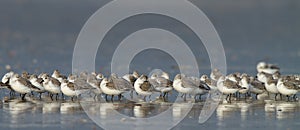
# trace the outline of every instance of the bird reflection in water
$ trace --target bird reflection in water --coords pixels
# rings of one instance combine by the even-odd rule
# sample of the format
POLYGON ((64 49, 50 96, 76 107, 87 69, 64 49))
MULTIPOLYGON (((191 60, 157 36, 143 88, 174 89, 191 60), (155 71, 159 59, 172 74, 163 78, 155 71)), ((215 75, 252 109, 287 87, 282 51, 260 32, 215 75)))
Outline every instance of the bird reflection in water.
POLYGON ((26 100, 16 99, 9 99, 5 97, 2 102, 2 108, 5 114, 2 118, 5 120, 1 123, 11 128, 25 128, 35 126, 39 127, 52 126, 59 126, 63 127, 64 125, 71 126, 72 126, 72 123, 75 123, 79 121, 77 120, 81 120, 78 115, 77 113, 81 113, 84 114, 79 103, 78 102, 74 102, 56 101, 49 102, 45 101, 32 99, 28 98, 26 100), (70 118, 66 116, 69 115, 74 115, 75 118, 70 118))
POLYGON ((275 116, 276 116, 277 119, 283 119, 290 118, 294 118, 295 113, 299 108, 298 103, 296 102, 291 102, 275 101, 269 101, 265 104, 265 108, 266 118, 267 116, 269 120, 271 118, 275 116))

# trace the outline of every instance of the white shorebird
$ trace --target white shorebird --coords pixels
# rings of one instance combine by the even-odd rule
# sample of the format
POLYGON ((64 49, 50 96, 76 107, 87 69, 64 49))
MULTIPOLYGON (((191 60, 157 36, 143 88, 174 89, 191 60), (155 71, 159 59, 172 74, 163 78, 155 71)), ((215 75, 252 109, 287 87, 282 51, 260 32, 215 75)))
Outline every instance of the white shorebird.
POLYGON ((282 95, 286 95, 289 101, 290 96, 291 97, 292 95, 294 99, 296 99, 296 95, 300 89, 297 84, 294 84, 296 83, 290 80, 292 79, 288 79, 291 77, 284 77, 279 79, 277 84, 277 88, 280 94, 281 93, 282 95))
POLYGON ((134 90, 134 86, 128 81, 123 78, 117 76, 117 75, 118 74, 112 73, 110 78, 111 78, 113 82, 115 85, 116 86, 117 86, 124 90, 129 91, 134 90))
POLYGON ((201 100, 201 96, 208 93, 211 89, 210 88, 207 84, 201 81, 198 88, 196 89, 194 93, 196 97, 198 94, 199 98, 197 99, 201 100))
POLYGON ((217 81, 210 79, 207 75, 203 75, 200 77, 200 81, 204 82, 213 90, 217 90, 216 84, 217 86, 217 81))
POLYGON ((200 82, 200 79, 195 78, 191 77, 186 77, 185 75, 181 74, 177 74, 174 79, 173 84, 173 88, 178 92, 184 94, 181 96, 184 96, 184 100, 186 100, 186 94, 189 94, 193 96, 194 97, 195 95, 199 95, 203 94, 207 92, 208 91, 205 91, 210 89, 204 82, 200 82))
POLYGON ((46 91, 48 91, 50 93, 50 97, 53 101, 53 95, 56 94, 56 101, 58 98, 59 93, 61 93, 61 84, 58 80, 54 78, 49 76, 50 75, 44 75, 46 76, 42 76, 44 81, 43 84, 44 87, 46 91))
POLYGON ((10 96, 14 95, 14 91, 9 84, 9 82, 11 78, 14 74, 15 73, 11 71, 7 73, 2 77, 2 80, 1 80, 3 84, 2 83, 2 87, 4 87, 10 90, 10 94, 9 92, 10 96))
POLYGON ((256 94, 256 98, 257 100, 257 96, 260 94, 264 93, 266 91, 265 88, 265 84, 263 82, 259 81, 255 78, 254 77, 250 77, 250 84, 249 88, 250 92, 256 94))
POLYGON ((12 76, 13 74, 14 76, 14 72, 11 71, 7 73, 3 76, 1 81, 3 82, 1 83, 8 84, 10 79, 12 76))
POLYGON ((159 92, 161 92, 161 95, 159 96, 165 97, 167 94, 168 93, 173 90, 172 83, 172 81, 166 78, 169 78, 168 74, 164 73, 166 74, 164 74, 160 76, 156 74, 152 74, 149 79, 148 79, 151 85, 153 85, 154 89, 159 92))
POLYGON ((217 83, 217 87, 220 92, 222 92, 222 93, 227 95, 226 100, 231 101, 231 95, 237 92, 242 89, 244 89, 235 82, 225 78, 225 76, 221 76, 217 83))
MULTIPOLYGON (((133 73, 131 74, 127 74, 122 77, 122 78, 126 80, 132 84, 133 87, 135 82, 139 77, 139 73, 137 71, 133 71, 133 73)), ((132 98, 133 96, 133 90, 131 90, 130 95, 132 98)))
POLYGON ((279 93, 278 89, 277 88, 277 84, 278 80, 277 79, 273 79, 273 77, 268 77, 265 83, 265 87, 269 94, 270 93, 275 94, 275 100, 277 100, 277 96, 279 93))
POLYGON ((226 75, 226 79, 228 79, 236 83, 239 83, 241 79, 239 75, 235 73, 231 74, 227 76, 226 75))
POLYGON ((195 95, 195 99, 197 95, 199 95, 199 99, 201 100, 201 96, 209 92, 210 89, 211 91, 211 88, 204 82, 199 79, 201 78, 193 77, 185 77, 184 75, 183 81, 186 82, 193 82, 193 84, 195 84, 197 86, 194 92, 191 93, 191 95, 195 95))
POLYGON ((31 93, 33 89, 34 90, 37 91, 40 89, 36 87, 30 83, 31 82, 17 74, 14 74, 11 78, 9 82, 10 85, 13 90, 21 94, 22 94, 22 100, 26 99, 25 98, 25 95, 31 93))
POLYGON ((31 75, 26 71, 23 71, 21 75, 21 77, 26 78, 24 79, 29 79, 31 75))
POLYGON ((97 78, 97 75, 90 74, 92 75, 88 75, 87 80, 87 82, 90 86, 91 84, 92 90, 92 91, 95 95, 94 97, 95 99, 98 95, 102 94, 102 91, 100 87, 100 84, 103 79, 103 77, 99 78, 101 77, 97 78))
POLYGON ((244 94, 245 100, 247 97, 247 95, 249 91, 250 78, 246 75, 242 75, 244 76, 241 76, 241 81, 240 79, 239 85, 243 88, 245 89, 241 89, 237 92, 239 92, 239 94, 244 94))
POLYGON ((111 100, 113 101, 113 97, 115 96, 119 96, 119 100, 121 98, 121 94, 127 91, 128 90, 120 87, 121 86, 116 86, 113 82, 113 80, 111 78, 107 79, 109 78, 104 78, 100 84, 100 87, 103 93, 106 94, 105 97, 106 101, 107 99, 107 95, 110 95, 111 96, 111 100))
POLYGON ((104 79, 104 75, 102 73, 98 73, 96 76, 96 80, 97 79, 102 81, 104 79))
POLYGON ((61 82, 63 82, 64 79, 67 79, 67 77, 61 74, 58 70, 54 70, 53 74, 50 76, 60 81, 61 82))
POLYGON ((258 81, 265 83, 266 83, 268 78, 270 77, 274 77, 272 76, 274 75, 263 72, 258 72, 256 76, 258 81))
POLYGON ((213 80, 218 81, 219 78, 223 75, 220 71, 220 70, 215 68, 215 70, 214 68, 210 75, 210 78, 213 80))
POLYGON ((37 86, 35 87, 39 88, 39 90, 35 92, 39 93, 39 97, 41 98, 41 94, 45 92, 46 91, 43 85, 43 81, 44 82, 42 78, 38 78, 38 76, 34 74, 30 76, 29 81, 30 81, 32 85, 37 86))
POLYGON ((73 74, 69 74, 69 77, 68 75, 67 79, 69 82, 73 82, 73 84, 78 77, 77 75, 73 74))
POLYGON ((133 85, 134 85, 134 83, 137 79, 138 77, 139 79, 139 73, 137 71, 133 71, 133 73, 131 74, 127 74, 122 77, 124 79, 128 81, 133 85))
POLYGON ((71 97, 72 102, 74 100, 72 99, 76 96, 76 92, 74 83, 67 81, 69 80, 64 79, 62 83, 61 84, 61 90, 64 95, 71 97))
POLYGON ((149 81, 148 82, 148 77, 146 75, 142 75, 135 81, 134 86, 135 91, 139 94, 137 95, 144 96, 144 98, 142 99, 146 100, 146 96, 149 96, 149 99, 152 93, 153 95, 154 90, 155 92, 154 85, 153 87, 149 81))
POLYGON ((273 74, 279 72, 280 70, 281 69, 277 66, 273 64, 268 64, 264 62, 259 62, 257 65, 257 71, 260 72, 264 72, 269 74, 273 74))

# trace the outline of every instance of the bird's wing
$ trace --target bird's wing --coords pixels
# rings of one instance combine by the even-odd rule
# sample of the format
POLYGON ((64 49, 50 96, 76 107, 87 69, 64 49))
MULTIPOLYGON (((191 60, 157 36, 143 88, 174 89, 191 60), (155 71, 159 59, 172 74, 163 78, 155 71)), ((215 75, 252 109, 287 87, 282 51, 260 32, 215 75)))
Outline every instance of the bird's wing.
POLYGON ((149 83, 154 87, 159 87, 159 84, 156 79, 148 79, 149 83))
POLYGON ((62 84, 58 81, 60 80, 54 79, 56 78, 51 78, 52 83, 58 86, 59 86, 62 84))
POLYGON ((283 84, 285 85, 287 89, 296 89, 297 91, 298 87, 296 84, 295 84, 291 82, 284 82, 283 84))
POLYGON ((150 83, 149 81, 146 81, 142 83, 140 87, 143 91, 152 91, 153 89, 153 88, 150 83))
POLYGON ((121 90, 125 89, 125 90, 129 89, 133 89, 133 87, 131 83, 126 80, 122 78, 113 78, 112 80, 114 84, 116 89, 121 90))
POLYGON ((189 78, 185 77, 184 77, 180 80, 182 80, 183 87, 190 88, 194 88, 199 86, 195 84, 195 81, 189 78))

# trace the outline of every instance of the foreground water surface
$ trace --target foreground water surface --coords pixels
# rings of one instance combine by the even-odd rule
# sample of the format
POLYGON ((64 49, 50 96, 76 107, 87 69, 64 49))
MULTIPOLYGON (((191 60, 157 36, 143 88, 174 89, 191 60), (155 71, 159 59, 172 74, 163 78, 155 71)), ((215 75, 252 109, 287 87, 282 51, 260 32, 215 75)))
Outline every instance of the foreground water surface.
MULTIPOLYGON (((213 115, 204 124, 199 124, 198 121, 200 113, 204 104, 204 98, 195 102, 186 101, 168 102, 159 98, 149 102, 133 102, 125 100, 106 101, 101 97, 95 100, 88 101, 84 99, 71 101, 70 99, 62 100, 61 99, 52 101, 49 97, 45 96, 42 99, 30 97, 26 97, 25 101, 22 100, 17 96, 13 98, 2 97, 0 112, 0 128, 3 129, 49 129, 103 129, 92 121, 98 121, 105 125, 110 125, 112 126, 103 128, 121 128, 129 123, 137 122, 140 118, 144 119, 156 116, 170 109, 171 117, 164 121, 154 122, 157 126, 156 129, 162 129, 165 123, 169 123, 176 120, 180 120, 181 117, 186 117, 172 129, 220 129, 224 130, 239 129, 296 129, 300 127, 299 119, 300 117, 300 101, 275 101, 270 99, 260 100, 249 98, 247 100, 243 99, 238 100, 234 99, 231 103, 224 101, 220 101, 220 103, 213 115), (123 117, 117 117, 118 114, 127 115, 123 117), (188 112, 187 116, 184 112, 188 112)), ((142 129, 143 127, 137 125, 134 129, 142 129)))

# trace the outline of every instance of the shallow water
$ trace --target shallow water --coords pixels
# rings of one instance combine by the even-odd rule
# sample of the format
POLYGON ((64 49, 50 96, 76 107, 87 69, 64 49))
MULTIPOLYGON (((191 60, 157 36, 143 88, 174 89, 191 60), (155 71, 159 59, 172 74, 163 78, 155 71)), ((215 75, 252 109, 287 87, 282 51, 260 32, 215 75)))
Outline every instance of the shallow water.
MULTIPOLYGON (((184 101, 174 103, 170 102, 166 102, 160 99, 155 100, 147 103, 143 102, 136 103, 123 100, 111 102, 111 101, 106 102, 103 98, 98 98, 97 100, 88 102, 75 100, 71 101, 70 99, 64 100, 51 101, 50 97, 44 96, 42 99, 26 97, 26 101, 22 101, 18 96, 14 98, 2 100, 0 112, 1 117, 0 122, 0 129, 53 129, 100 129, 86 114, 83 110, 83 107, 90 116, 103 124, 109 125, 110 124, 114 126, 110 128, 118 128, 129 122, 135 122, 135 119, 129 117, 144 118, 152 117, 171 108, 172 116, 170 120, 177 120, 182 116, 184 116, 184 111, 189 111, 183 120, 172 129, 233 129, 264 129, 268 128, 283 129, 295 129, 299 127, 300 123, 296 121, 300 118, 300 102, 298 101, 289 102, 285 101, 263 100, 256 100, 249 98, 247 100, 241 99, 238 101, 234 100, 230 103, 223 101, 222 100, 215 112, 208 121, 203 124, 198 124, 198 119, 204 103, 203 101, 198 101, 191 103, 184 101), (116 118, 115 112, 118 112, 127 116, 126 118, 116 118), (188 109, 189 104, 193 106, 191 110, 188 109), (120 123, 115 124, 116 121, 120 123)), ((163 127, 162 123, 159 128, 163 127)), ((159 122, 153 122, 157 124, 159 122)), ((140 127, 134 128, 139 129, 140 127)))
MULTIPOLYGON (((56 68, 66 75, 72 72, 72 55, 76 38, 85 22, 96 10, 109 1, 103 0, 87 0, 83 2, 79 0, 54 0, 48 1, 11 0, 0 2, 0 75, 6 73, 5 65, 10 65, 12 69, 17 72, 27 71, 31 73, 51 72, 56 68)), ((255 66, 258 61, 263 60, 280 65, 282 74, 299 74, 300 66, 300 19, 299 15, 300 9, 299 1, 288 0, 284 1, 276 0, 264 0, 244 1, 226 0, 222 2, 214 0, 192 0, 208 16, 218 32, 223 42, 227 60, 228 72, 245 72, 253 75, 256 73, 255 66)), ((198 124, 198 118, 203 102, 197 102, 194 108, 182 122, 173 129, 289 129, 298 129, 300 124, 299 102, 276 102, 251 100, 249 101, 234 101, 230 104, 221 104, 211 118, 204 124, 198 124)), ((101 129, 86 115, 79 103, 67 101, 33 100, 28 98, 26 102, 21 101, 17 98, 1 103, 0 112, 0 129, 88 129, 101 129)), ((177 64, 171 56, 158 50, 148 50, 137 55, 132 61, 130 68, 146 74, 156 67, 169 72, 172 77, 179 72, 177 64)), ((186 39, 190 39, 188 45, 194 50, 201 74, 210 72, 210 61, 207 53, 201 42, 193 38, 188 31, 178 25, 158 16, 148 16, 136 19, 150 25, 161 22, 168 27, 181 32, 186 39)), ((117 31, 112 31, 106 42, 98 50, 96 61, 96 70, 106 74, 110 74, 110 55, 118 44, 113 42, 119 41, 122 34, 117 31)), ((130 111, 131 116, 135 116, 134 111, 115 102, 121 114, 130 111)), ((135 25, 122 25, 118 25, 122 32, 129 32, 135 29, 135 25)), ((153 104, 143 110, 155 113, 158 106, 153 104)), ((0 98, 8 95, 7 91, 1 91, 0 98)), ((147 112, 137 116, 147 116, 147 112)), ((109 106, 115 103, 110 103, 109 106)))

